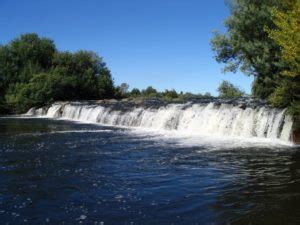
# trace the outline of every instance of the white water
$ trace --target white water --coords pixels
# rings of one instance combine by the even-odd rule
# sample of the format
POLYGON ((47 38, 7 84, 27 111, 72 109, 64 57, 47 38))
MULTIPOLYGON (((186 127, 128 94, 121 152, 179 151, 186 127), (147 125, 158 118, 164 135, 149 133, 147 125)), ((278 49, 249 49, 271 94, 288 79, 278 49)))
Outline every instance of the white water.
MULTIPOLYGON (((56 118, 59 117, 59 110, 61 109, 61 105, 57 104, 55 105, 51 105, 53 106, 49 108, 47 112, 47 116, 52 118, 56 118)), ((40 111, 42 111, 41 109, 40 111)), ((39 112, 39 109, 38 110, 39 112)))
MULTIPOLYGON (((251 138, 255 139, 259 138, 289 142, 292 128, 292 120, 290 116, 286 116, 284 112, 286 110, 272 109, 267 107, 247 108, 244 109, 230 104, 225 104, 217 105, 213 103, 205 104, 170 104, 165 107, 161 107, 157 109, 137 107, 129 111, 125 111, 113 110, 108 107, 96 105, 68 104, 57 103, 51 106, 46 113, 46 117, 67 119, 86 122, 98 123, 104 125, 132 127, 136 127, 148 130, 152 130, 163 131, 167 130, 176 132, 187 135, 197 135, 219 137, 251 138)), ((40 115, 44 110, 38 109, 35 115, 40 115)))

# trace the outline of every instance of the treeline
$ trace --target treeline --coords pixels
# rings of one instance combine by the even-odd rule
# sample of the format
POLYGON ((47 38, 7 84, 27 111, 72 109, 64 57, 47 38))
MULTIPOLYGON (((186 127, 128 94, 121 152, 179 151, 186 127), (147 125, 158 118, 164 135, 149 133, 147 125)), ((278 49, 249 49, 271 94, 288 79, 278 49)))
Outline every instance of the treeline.
POLYGON ((224 22, 227 32, 223 34, 216 32, 214 37, 211 42, 212 47, 216 54, 215 57, 218 62, 225 64, 224 72, 229 71, 235 72, 239 69, 249 76, 254 76, 254 82, 252 88, 252 96, 255 97, 268 100, 274 107, 288 107, 290 113, 294 114, 296 119, 299 120, 300 104, 299 98, 300 91, 300 0, 232 0, 229 2, 231 14, 224 22))
POLYGON ((151 86, 146 87, 148 88, 143 89, 133 88, 130 92, 129 90, 129 86, 127 83, 123 83, 115 89, 117 90, 116 94, 116 98, 141 98, 145 99, 150 98, 160 98, 166 100, 186 100, 194 98, 213 98, 213 96, 208 92, 207 92, 203 94, 199 93, 200 94, 196 94, 189 92, 178 92, 174 89, 167 89, 163 91, 159 91, 153 87, 151 86))
POLYGON ((34 106, 40 106, 52 103, 57 100, 74 100, 91 99, 114 98, 116 91, 111 74, 102 59, 94 52, 81 50, 74 53, 58 51, 53 41, 46 38, 41 38, 36 34, 24 34, 10 42, 9 44, 0 46, 0 113, 16 113, 23 112, 34 106))
MULTIPOLYGON (((110 72, 100 56, 93 52, 81 50, 74 53, 59 51, 52 40, 40 37, 36 34, 24 34, 5 45, 0 46, 0 113, 21 113, 25 112, 32 107, 38 107, 51 104, 55 101, 76 100, 108 99, 113 98, 117 99, 126 98, 161 98, 167 100, 186 100, 194 98, 212 98, 211 93, 199 94, 177 92, 173 89, 169 90, 159 91, 150 86, 142 90, 134 88, 129 92, 129 85, 124 83, 119 86, 115 86, 110 72)), ((229 98, 240 97, 245 94, 227 81, 223 81, 218 89, 221 97, 229 98)))
MULTIPOLYGON (((137 88, 133 88, 130 92, 129 90, 129 86, 127 83, 123 83, 116 88, 116 94, 117 98, 161 98, 165 100, 180 100, 184 101, 192 99, 202 99, 215 98, 208 92, 202 94, 200 93, 196 94, 189 92, 178 92, 174 89, 167 89, 163 91, 159 91, 149 85, 146 89, 141 90, 137 88)), ((236 86, 227 81, 222 81, 217 89, 218 93, 219 93, 218 98, 237 98, 249 96, 241 90, 236 86)))

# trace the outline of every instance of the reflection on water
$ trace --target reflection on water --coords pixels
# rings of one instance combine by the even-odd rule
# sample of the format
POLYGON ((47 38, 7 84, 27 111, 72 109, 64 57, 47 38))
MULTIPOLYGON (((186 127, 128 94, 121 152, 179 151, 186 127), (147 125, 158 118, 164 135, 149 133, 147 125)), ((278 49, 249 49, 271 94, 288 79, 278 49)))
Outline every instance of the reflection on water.
POLYGON ((297 224, 300 220, 300 149, 285 147, 245 147, 223 148, 218 145, 180 145, 173 139, 162 139, 149 134, 136 134, 123 129, 42 119, 2 119, 0 121, 0 216, 1 224, 111 224, 273 224, 297 224))

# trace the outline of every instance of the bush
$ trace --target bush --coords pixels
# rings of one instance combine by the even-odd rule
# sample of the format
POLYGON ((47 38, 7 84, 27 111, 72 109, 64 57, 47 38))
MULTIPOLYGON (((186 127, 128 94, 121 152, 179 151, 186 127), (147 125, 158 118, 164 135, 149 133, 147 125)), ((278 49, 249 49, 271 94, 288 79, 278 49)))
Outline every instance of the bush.
POLYGON ((224 98, 238 98, 243 96, 244 94, 244 92, 240 90, 240 89, 229 82, 227 81, 222 81, 222 82, 218 88, 219 89, 217 89, 219 93, 219 97, 224 98))
POLYGON ((174 89, 170 90, 166 89, 162 94, 164 98, 171 99, 178 98, 178 94, 177 93, 174 89))
POLYGON ((139 97, 141 94, 140 90, 136 88, 133 88, 130 93, 130 97, 139 97))
POLYGON ((279 85, 274 91, 271 95, 269 99, 270 103, 275 107, 286 107, 290 105, 295 99, 295 94, 297 91, 297 86, 300 85, 296 83, 289 80, 284 80, 279 85))

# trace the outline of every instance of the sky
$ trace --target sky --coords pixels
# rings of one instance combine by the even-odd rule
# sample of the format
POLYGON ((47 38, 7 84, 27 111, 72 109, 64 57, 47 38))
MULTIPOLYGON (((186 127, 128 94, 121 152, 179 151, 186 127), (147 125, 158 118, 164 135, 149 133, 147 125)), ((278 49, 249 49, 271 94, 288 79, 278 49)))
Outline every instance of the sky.
POLYGON ((55 41, 56 47, 60 50, 73 52, 81 49, 94 51, 102 57, 111 71, 115 82, 118 85, 124 82, 128 83, 131 88, 137 87, 143 89, 150 85, 161 91, 173 88, 178 91, 201 93, 209 92, 216 96, 218 86, 222 80, 227 80, 249 93, 251 88, 252 78, 244 75, 240 72, 236 73, 222 73, 223 65, 217 63, 214 58, 214 54, 209 43, 214 30, 224 31, 223 20, 230 14, 224 0, 0 0, 0 44, 6 44, 11 40, 23 33, 36 33, 42 37, 47 37, 55 41))

